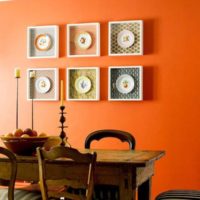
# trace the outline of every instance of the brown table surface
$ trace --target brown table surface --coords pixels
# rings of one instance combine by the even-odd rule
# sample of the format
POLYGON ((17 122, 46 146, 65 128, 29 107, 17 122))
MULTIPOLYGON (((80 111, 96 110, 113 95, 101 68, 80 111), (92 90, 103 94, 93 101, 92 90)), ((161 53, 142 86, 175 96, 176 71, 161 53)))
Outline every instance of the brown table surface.
MULTIPOLYGON (((97 151, 97 165, 95 173, 95 184, 111 184, 119 186, 120 196, 120 200, 130 200, 135 199, 135 191, 138 187, 138 192, 139 200, 150 200, 151 196, 151 180, 154 173, 154 167, 155 161, 160 159, 161 157, 165 155, 164 151, 135 150, 93 150, 84 149, 80 152, 90 152, 97 151)), ((33 181, 38 181, 38 170, 37 157, 31 156, 17 156, 18 167, 17 178, 18 180, 33 181)), ((64 167, 58 161, 49 163, 49 170, 52 176, 62 175, 63 176, 71 171, 71 173, 76 173, 70 165, 71 161, 67 160, 64 167), (55 166, 56 165, 57 169, 56 171, 55 166), (68 167, 65 166, 68 165, 68 167)), ((0 178, 8 178, 9 170, 9 160, 4 157, 0 157, 0 178)))

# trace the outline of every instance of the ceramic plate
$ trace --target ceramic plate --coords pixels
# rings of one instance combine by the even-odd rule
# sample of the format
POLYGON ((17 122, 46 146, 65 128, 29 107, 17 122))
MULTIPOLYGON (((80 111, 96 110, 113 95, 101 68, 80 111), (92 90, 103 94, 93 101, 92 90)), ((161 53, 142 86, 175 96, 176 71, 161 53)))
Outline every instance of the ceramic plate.
POLYGON ((127 74, 122 74, 124 75, 121 75, 117 78, 116 83, 116 87, 119 92, 125 94, 129 93, 133 90, 134 86, 134 81, 133 77, 127 74))
POLYGON ((46 93, 50 90, 51 84, 50 80, 48 79, 50 78, 44 77, 40 77, 36 79, 35 85, 37 92, 42 93, 46 93))
POLYGON ((91 88, 91 82, 89 78, 85 76, 82 76, 78 77, 75 81, 75 87, 78 92, 84 94, 82 93, 87 93, 91 88))
POLYGON ((43 51, 49 50, 51 46, 52 43, 50 35, 46 34, 42 34, 38 35, 35 39, 35 46, 38 50, 43 51))
POLYGON ((83 32, 85 33, 81 33, 76 37, 76 41, 75 42, 79 48, 83 49, 87 49, 91 46, 92 42, 92 38, 90 34, 87 32, 83 32))
POLYGON ((135 36, 134 35, 131 31, 127 30, 122 30, 124 31, 119 32, 117 38, 117 42, 119 46, 123 48, 127 48, 133 45, 135 40, 135 36))

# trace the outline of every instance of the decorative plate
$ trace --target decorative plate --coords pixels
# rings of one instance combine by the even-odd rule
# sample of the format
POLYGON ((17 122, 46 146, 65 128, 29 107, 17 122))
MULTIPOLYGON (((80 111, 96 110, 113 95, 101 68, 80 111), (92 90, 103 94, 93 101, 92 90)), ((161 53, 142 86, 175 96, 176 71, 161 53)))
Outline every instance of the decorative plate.
POLYGON ((85 76, 82 76, 78 77, 75 81, 75 87, 78 92, 83 94, 88 92, 91 88, 91 82, 89 78, 85 76))
POLYGON ((76 37, 75 42, 78 47, 82 49, 87 49, 91 46, 92 42, 92 38, 90 34, 87 32, 83 32, 85 33, 81 33, 76 37))
POLYGON ((118 33, 117 40, 118 45, 123 48, 127 48, 133 45, 135 40, 135 36, 134 35, 131 31, 127 30, 122 30, 122 31, 118 33))
POLYGON ((50 90, 51 84, 50 79, 46 77, 40 77, 36 79, 35 85, 37 92, 42 93, 46 93, 50 90))
POLYGON ((133 77, 127 74, 122 74, 124 75, 121 75, 117 78, 116 83, 116 87, 119 92, 125 94, 129 93, 133 90, 134 86, 134 81, 133 77))
POLYGON ((50 49, 52 43, 50 35, 46 34, 39 34, 35 39, 35 47, 40 51, 46 51, 50 49))

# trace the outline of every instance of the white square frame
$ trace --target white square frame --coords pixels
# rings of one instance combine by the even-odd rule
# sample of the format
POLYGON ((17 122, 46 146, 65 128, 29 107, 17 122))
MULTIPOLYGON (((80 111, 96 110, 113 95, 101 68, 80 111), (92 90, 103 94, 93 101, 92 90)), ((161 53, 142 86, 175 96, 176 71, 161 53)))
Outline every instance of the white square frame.
POLYGON ((128 21, 110 21, 108 25, 109 26, 108 29, 108 52, 109 56, 130 56, 139 55, 143 55, 143 20, 130 20, 128 21), (130 53, 112 53, 111 50, 112 45, 111 34, 112 36, 111 26, 117 24, 128 24, 131 23, 139 23, 140 25, 140 52, 138 53, 134 52, 130 53))
POLYGON ((143 66, 111 66, 109 67, 108 80, 108 100, 111 101, 142 101, 143 99, 143 66), (132 70, 137 69, 139 69, 139 78, 138 76, 139 82, 139 90, 138 88, 139 96, 141 97, 137 98, 112 98, 111 90, 111 86, 112 82, 111 81, 112 69, 134 69, 132 70))
POLYGON ((51 25, 49 26, 28 26, 27 29, 27 57, 28 59, 32 59, 49 58, 58 58, 59 56, 59 26, 55 25, 51 25), (49 32, 47 31, 44 30, 49 30, 48 29, 53 31, 54 33, 53 32, 54 44, 54 50, 53 55, 47 55, 39 56, 35 55, 37 56, 31 54, 32 43, 31 42, 31 33, 34 29, 36 31, 38 30, 43 31, 43 29, 45 34, 49 32))
POLYGON ((93 57, 100 56, 100 23, 96 22, 92 23, 83 23, 71 24, 67 24, 67 57, 93 57), (86 26, 95 26, 96 30, 96 52, 95 54, 91 54, 75 55, 71 55, 70 38, 70 29, 73 27, 77 27, 79 26, 81 27, 86 26))
MULTIPOLYGON (((30 98, 30 83, 31 85, 30 81, 31 81, 30 75, 30 71, 52 71, 54 74, 54 80, 55 90, 53 98, 33 98, 34 101, 58 101, 59 99, 59 72, 58 68, 28 68, 27 71, 27 100, 32 100, 32 98, 30 98)), ((35 86, 34 87, 35 89, 35 86)))
POLYGON ((69 67, 66 72, 67 74, 67 80, 66 85, 67 83, 66 90, 66 97, 67 95, 66 99, 69 101, 99 101, 100 99, 100 71, 99 67, 69 67), (95 70, 96 80, 95 85, 96 83, 96 95, 94 99, 90 99, 76 98, 70 98, 70 71, 73 70, 95 70))

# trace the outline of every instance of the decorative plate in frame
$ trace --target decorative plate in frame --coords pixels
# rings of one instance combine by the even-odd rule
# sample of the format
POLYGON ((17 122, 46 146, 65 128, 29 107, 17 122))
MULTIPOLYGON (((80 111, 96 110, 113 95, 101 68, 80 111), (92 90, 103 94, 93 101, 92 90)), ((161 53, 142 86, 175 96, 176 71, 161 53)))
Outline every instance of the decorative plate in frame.
POLYGON ((27 100, 31 100, 32 99, 35 101, 54 101, 58 100, 58 86, 59 76, 58 69, 56 68, 31 68, 27 69, 27 100))
POLYGON ((109 55, 112 56, 132 55, 143 55, 143 21, 141 20, 133 20, 129 21, 117 21, 109 22, 109 47, 108 45, 109 51, 109 55))
POLYGON ((49 78, 47 77, 41 76, 43 77, 36 78, 35 85, 35 87, 37 91, 38 92, 44 94, 42 93, 46 93, 50 90, 51 86, 51 83, 49 78))
POLYGON ((67 56, 70 57, 85 57, 100 56, 100 24, 98 23, 82 23, 78 24, 67 24, 67 56))
POLYGON ((131 92, 133 90, 134 86, 134 80, 132 76, 127 74, 123 74, 119 76, 116 81, 116 87, 119 92, 123 94, 127 94, 131 92))
POLYGON ((35 59, 36 58, 57 58, 59 53, 59 27, 55 25, 51 25, 53 26, 31 26, 27 28, 27 58, 35 59))
POLYGON ((135 38, 134 34, 130 31, 128 30, 123 30, 119 32, 117 36, 117 42, 120 47, 124 48, 128 48, 130 47, 134 44, 135 38))
POLYGON ((110 66, 109 69, 108 98, 108 100, 113 101, 138 101, 143 100, 143 67, 141 66, 110 66))
POLYGON ((95 101, 99 100, 99 68, 97 67, 76 67, 72 68, 67 68, 67 100, 72 101, 95 101))
POLYGON ((79 76, 75 81, 75 88, 78 92, 83 94, 88 92, 91 88, 91 82, 89 78, 85 76, 79 76))
POLYGON ((84 32, 86 33, 82 33, 78 34, 76 38, 75 39, 75 43, 79 48, 84 49, 88 49, 92 44, 92 35, 91 37, 90 33, 84 32))
POLYGON ((52 44, 52 40, 50 35, 48 34, 38 34, 40 35, 36 36, 35 41, 35 47, 40 51, 46 51, 50 49, 52 44))

